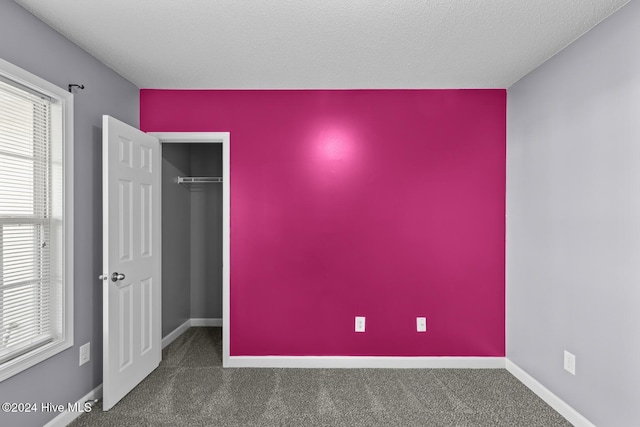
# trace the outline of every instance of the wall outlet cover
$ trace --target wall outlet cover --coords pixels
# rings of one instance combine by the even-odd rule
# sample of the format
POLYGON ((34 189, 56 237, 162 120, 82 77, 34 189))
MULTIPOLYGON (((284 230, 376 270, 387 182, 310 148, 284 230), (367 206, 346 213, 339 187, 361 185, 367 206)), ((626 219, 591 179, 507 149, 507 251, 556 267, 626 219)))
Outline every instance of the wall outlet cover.
POLYGON ((355 332, 365 332, 365 317, 361 316, 356 316, 355 319, 355 332))
POLYGON ((427 321, 426 317, 417 317, 416 320, 417 332, 426 332, 427 328, 427 321))
POLYGON ((564 369, 573 375, 575 375, 576 359, 575 355, 565 350, 564 353, 564 369))
POLYGON ((90 361, 90 342, 81 346, 79 352, 79 366, 80 366, 90 361))

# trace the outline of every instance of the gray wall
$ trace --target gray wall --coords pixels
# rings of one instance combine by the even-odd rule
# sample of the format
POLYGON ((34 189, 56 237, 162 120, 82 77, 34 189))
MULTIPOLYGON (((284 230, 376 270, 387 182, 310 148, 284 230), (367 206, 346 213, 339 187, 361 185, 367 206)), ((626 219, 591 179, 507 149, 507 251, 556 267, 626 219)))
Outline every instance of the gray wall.
POLYGON ((598 426, 640 427, 640 238, 640 2, 632 2, 508 90, 507 231, 507 357, 598 426), (576 355, 576 377, 563 370, 563 353, 565 349, 576 355))
POLYGON ((163 157, 162 176, 162 265, 162 333, 163 337, 170 333, 191 317, 191 284, 191 194, 187 187, 176 183, 177 176, 191 176, 191 161, 190 144, 162 144, 163 157))
MULTIPOLYGON (((65 89, 69 83, 80 83, 86 86, 85 91, 78 91, 75 97, 74 131, 75 137, 75 191, 75 236, 74 273, 75 293, 74 346, 67 350, 23 372, 0 383, 0 402, 48 402, 59 403, 74 402, 97 386, 102 383, 102 289, 97 277, 101 272, 102 256, 101 151, 101 115, 108 114, 137 127, 139 116, 139 92, 137 87, 122 78, 20 7, 12 1, 0 1, 0 57, 65 89), (91 362, 78 367, 79 345, 91 341, 91 362)), ((39 412, 20 415, 0 413, 0 426, 41 426, 57 414, 39 412)))
MULTIPOLYGON (((200 191, 191 192, 191 252, 192 256, 191 269, 191 318, 222 318, 222 184, 206 184, 201 186, 200 191)), ((191 148, 192 160, 191 166, 193 176, 222 176, 222 144, 192 144, 191 148)))

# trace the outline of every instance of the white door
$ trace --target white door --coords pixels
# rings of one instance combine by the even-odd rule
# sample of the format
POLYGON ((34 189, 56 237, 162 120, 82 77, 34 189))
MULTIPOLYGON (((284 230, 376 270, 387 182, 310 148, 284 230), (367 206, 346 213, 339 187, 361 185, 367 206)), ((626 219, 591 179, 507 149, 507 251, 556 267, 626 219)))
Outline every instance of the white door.
POLYGON ((106 411, 112 407, 158 366, 161 359, 161 240, 161 154, 159 140, 109 116, 103 116, 103 271, 103 407, 106 411))

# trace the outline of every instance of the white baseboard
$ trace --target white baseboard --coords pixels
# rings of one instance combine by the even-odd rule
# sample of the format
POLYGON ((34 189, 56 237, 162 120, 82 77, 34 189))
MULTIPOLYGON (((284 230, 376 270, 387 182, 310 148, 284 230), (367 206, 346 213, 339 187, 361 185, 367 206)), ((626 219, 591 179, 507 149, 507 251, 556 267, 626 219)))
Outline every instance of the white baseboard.
MULTIPOLYGON (((224 361, 224 367, 235 368, 388 368, 392 369, 411 368, 416 369, 427 368, 490 369, 505 369, 505 357, 391 357, 369 356, 232 356, 224 361)), ((193 318, 188 320, 166 336, 162 341, 162 347, 164 348, 176 339, 190 327, 222 327, 222 319, 216 318, 193 318)))
POLYGON ((576 427, 595 427, 595 425, 552 392, 522 369, 510 360, 506 359, 506 369, 526 386, 530 389, 544 401, 576 427))
POLYGON ((481 369, 505 369, 505 358, 501 357, 392 357, 370 356, 230 356, 225 366, 231 368, 330 368, 334 369, 347 368, 380 368, 397 369, 408 368, 413 369, 436 368, 481 369))
MULTIPOLYGON (((47 423, 44 427, 65 427, 74 420, 85 412, 77 412, 63 411, 53 419, 47 423)), ((88 393, 77 401, 78 408, 83 408, 84 403, 88 401, 102 398, 102 384, 88 393)))
POLYGON ((192 318, 191 321, 191 326, 194 327, 222 327, 222 318, 192 318))
POLYGON ((162 339, 162 347, 163 349, 170 344, 181 335, 190 327, 222 327, 222 318, 193 318, 187 320, 182 324, 175 329, 162 339))
POLYGON ((191 319, 189 319, 175 329, 162 339, 162 347, 163 349, 170 344, 187 330, 191 325, 191 319))

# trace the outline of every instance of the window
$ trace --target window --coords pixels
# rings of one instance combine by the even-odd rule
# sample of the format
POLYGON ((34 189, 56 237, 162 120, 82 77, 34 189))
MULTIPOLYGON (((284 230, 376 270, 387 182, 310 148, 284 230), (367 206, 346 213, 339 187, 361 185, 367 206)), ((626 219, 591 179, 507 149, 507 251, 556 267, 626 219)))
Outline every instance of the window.
POLYGON ((72 221, 72 96, 63 90, 0 59, 0 380, 7 378, 71 346, 73 342, 72 221))

